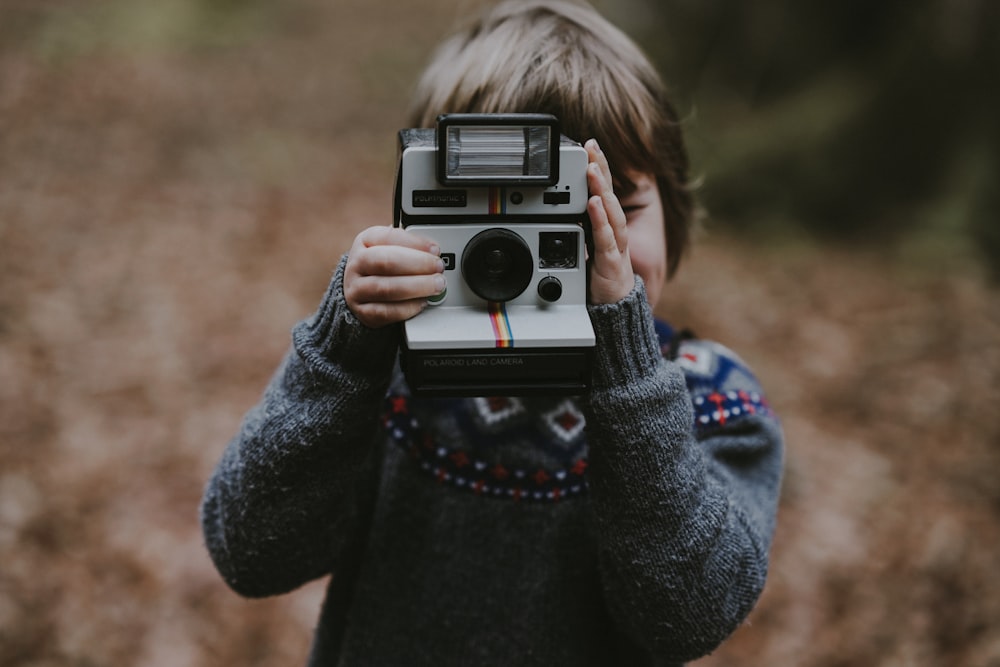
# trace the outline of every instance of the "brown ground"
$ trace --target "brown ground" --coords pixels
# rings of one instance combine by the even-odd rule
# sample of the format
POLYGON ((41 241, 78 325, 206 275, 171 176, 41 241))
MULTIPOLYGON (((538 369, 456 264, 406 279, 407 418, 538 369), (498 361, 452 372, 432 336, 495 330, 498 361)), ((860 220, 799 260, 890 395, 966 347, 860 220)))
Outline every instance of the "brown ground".
MULTIPOLYGON (((303 2, 281 16, 281 29, 260 27, 253 9, 222 48, 207 35, 116 34, 120 14, 136 22, 131 3, 108 3, 100 20, 62 3, 22 3, 0 37, 0 224, 0 665, 300 665, 322 595, 321 581, 284 598, 247 602, 224 588, 203 550, 196 514, 201 488, 243 412, 253 403, 287 344, 289 327, 316 305, 337 258, 360 226, 386 221, 402 92, 435 36, 416 29, 416 19, 445 18, 439 3, 392 3, 391 22, 380 3, 355 0, 327 10, 303 2)), ((806 243, 750 243, 716 232, 705 237, 659 307, 664 315, 734 347, 756 368, 784 422, 788 443, 786 482, 768 589, 747 625, 705 665, 1000 665, 1000 584, 996 575, 1000 537, 1000 296, 972 266, 944 272, 884 258, 876 251, 823 250, 806 243)))

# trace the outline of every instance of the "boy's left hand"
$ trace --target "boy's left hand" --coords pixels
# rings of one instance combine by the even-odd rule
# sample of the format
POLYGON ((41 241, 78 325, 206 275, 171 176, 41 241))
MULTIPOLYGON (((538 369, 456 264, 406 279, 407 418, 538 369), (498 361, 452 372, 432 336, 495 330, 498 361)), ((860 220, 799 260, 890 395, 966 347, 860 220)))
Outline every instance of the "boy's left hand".
POLYGON ((587 175, 589 195, 587 210, 592 227, 593 249, 590 271, 590 302, 594 304, 614 303, 626 297, 634 288, 635 280, 628 248, 628 233, 625 213, 619 200, 614 192, 609 165, 596 140, 590 138, 585 145, 589 160, 587 175))

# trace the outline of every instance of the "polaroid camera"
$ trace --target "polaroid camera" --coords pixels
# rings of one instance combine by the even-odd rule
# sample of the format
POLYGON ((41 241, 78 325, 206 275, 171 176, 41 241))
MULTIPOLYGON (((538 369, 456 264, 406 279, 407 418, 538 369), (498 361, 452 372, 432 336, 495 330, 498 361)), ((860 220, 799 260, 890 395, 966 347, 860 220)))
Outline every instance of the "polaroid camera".
POLYGON ((588 158, 583 146, 560 135, 556 117, 542 114, 451 114, 438 117, 437 129, 406 129, 399 132, 400 154, 395 200, 395 225, 431 238, 442 248, 447 286, 420 314, 405 322, 401 364, 409 385, 416 395, 489 395, 578 394, 588 388, 595 338, 587 309, 587 280, 586 249, 589 241, 588 196, 586 173, 588 158))

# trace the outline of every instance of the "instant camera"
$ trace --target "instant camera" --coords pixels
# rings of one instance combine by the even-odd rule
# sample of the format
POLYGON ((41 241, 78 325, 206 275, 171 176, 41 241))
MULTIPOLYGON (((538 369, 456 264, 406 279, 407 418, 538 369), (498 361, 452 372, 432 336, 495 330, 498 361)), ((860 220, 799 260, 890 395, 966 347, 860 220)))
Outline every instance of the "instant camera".
POLYGON ((586 248, 590 238, 587 213, 587 155, 582 145, 561 136, 555 116, 539 114, 447 114, 439 117, 436 129, 404 129, 399 133, 400 155, 395 198, 395 224, 438 242, 445 264, 446 289, 419 314, 404 323, 401 365, 413 393, 425 395, 483 395, 578 394, 588 388, 595 338, 587 310, 586 248))

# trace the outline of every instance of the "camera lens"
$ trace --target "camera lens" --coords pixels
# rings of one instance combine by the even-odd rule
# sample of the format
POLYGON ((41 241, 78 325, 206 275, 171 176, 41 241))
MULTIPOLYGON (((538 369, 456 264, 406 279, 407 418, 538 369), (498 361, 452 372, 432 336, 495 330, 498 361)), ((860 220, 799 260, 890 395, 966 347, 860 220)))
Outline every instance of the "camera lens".
POLYGON ((501 278, 509 268, 510 264, 510 259, 505 251, 501 249, 493 249, 488 252, 485 257, 485 269, 488 275, 492 278, 501 278))
POLYGON ((531 251, 526 242, 517 234, 508 230, 499 228, 484 230, 471 239, 465 248, 462 258, 462 273, 467 285, 476 295, 485 300, 499 302, 512 300, 522 293, 529 285, 533 276, 533 259, 531 251))

